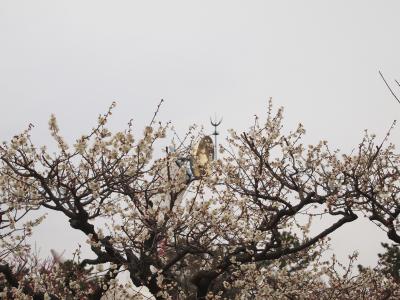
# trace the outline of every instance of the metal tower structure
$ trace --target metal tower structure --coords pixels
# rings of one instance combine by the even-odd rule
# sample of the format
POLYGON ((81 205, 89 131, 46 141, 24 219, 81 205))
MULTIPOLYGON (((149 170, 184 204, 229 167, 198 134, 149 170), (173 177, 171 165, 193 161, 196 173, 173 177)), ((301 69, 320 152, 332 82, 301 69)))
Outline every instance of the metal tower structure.
POLYGON ((218 130, 217 132, 217 127, 221 124, 222 120, 222 118, 218 121, 217 117, 215 115, 214 121, 211 117, 210 120, 210 122, 213 127, 214 127, 214 131, 211 135, 215 136, 214 137, 214 159, 217 159, 218 146, 217 141, 217 137, 219 134, 218 130))

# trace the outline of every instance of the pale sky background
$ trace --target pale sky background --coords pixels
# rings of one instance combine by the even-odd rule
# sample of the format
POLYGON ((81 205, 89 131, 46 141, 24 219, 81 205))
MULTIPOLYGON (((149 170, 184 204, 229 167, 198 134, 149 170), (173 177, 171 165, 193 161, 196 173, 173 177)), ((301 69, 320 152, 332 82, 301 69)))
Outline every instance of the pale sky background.
MULTIPOLYGON (((33 139, 40 144, 47 144, 50 140, 47 130, 47 122, 51 112, 57 115, 61 129, 69 141, 88 131, 95 123, 98 114, 105 111, 113 100, 118 102, 111 124, 113 128, 122 129, 132 117, 139 128, 148 123, 160 99, 166 99, 159 116, 164 121, 172 120, 181 133, 192 123, 203 124, 210 132, 209 117, 216 113, 224 118, 221 130, 223 138, 227 128, 242 130, 250 126, 254 113, 264 117, 267 98, 273 97, 275 106, 285 106, 285 127, 288 131, 301 121, 307 129, 306 143, 314 143, 321 139, 327 139, 332 147, 348 152, 359 143, 366 128, 382 138, 393 120, 400 117, 400 106, 389 93, 378 74, 381 69, 388 79, 400 78, 400 1, 345 0, 325 1, 253 1, 204 1, 112 1, 0 0, 0 140, 6 140, 27 127, 30 122, 34 124, 33 139)), ((342 260, 356 248, 360 251, 360 263, 374 265, 381 241, 387 241, 386 236, 370 223, 359 220, 332 234, 334 250, 342 260)), ((35 237, 39 246, 46 255, 51 247, 61 251, 75 246, 82 236, 68 227, 66 219, 59 215, 51 215, 39 229, 35 237)), ((400 141, 400 130, 397 126, 390 139, 397 145, 400 141)))

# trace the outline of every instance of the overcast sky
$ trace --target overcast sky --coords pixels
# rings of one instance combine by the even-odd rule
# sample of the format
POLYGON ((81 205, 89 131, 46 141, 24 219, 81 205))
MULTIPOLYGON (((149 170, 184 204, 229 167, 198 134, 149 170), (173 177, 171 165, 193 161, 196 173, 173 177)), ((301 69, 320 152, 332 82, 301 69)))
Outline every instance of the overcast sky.
MULTIPOLYGON (((166 99, 159 118, 166 121, 171 120, 182 133, 192 123, 203 124, 210 132, 209 117, 216 113, 224 118, 221 131, 223 137, 227 128, 244 129, 250 125, 254 114, 264 117, 267 98, 273 97, 275 106, 285 106, 285 127, 288 131, 301 121, 307 129, 306 142, 313 143, 326 138, 332 147, 349 151, 361 140, 364 129, 368 128, 380 137, 384 136, 392 121, 400 116, 400 106, 391 96, 378 75, 378 70, 382 70, 388 79, 400 78, 400 17, 400 1, 348 1, 265 1, 204 1, 112 1, 0 0, 0 140, 5 140, 34 123, 33 139, 42 145, 48 143, 47 122, 50 114, 55 112, 64 135, 71 141, 94 126, 98 113, 104 112, 114 99, 118 103, 112 122, 114 128, 122 129, 131 117, 139 128, 149 122, 160 98, 166 99)), ((343 258, 353 250, 360 249, 360 263, 374 264, 380 241, 385 241, 386 237, 373 224, 359 221, 342 229, 333 235, 334 250, 343 258)), ((66 220, 51 215, 37 235, 38 243, 45 253, 51 247, 62 250, 81 235, 67 230, 66 220)), ((396 127, 391 138, 397 145, 400 141, 400 129, 396 127)))

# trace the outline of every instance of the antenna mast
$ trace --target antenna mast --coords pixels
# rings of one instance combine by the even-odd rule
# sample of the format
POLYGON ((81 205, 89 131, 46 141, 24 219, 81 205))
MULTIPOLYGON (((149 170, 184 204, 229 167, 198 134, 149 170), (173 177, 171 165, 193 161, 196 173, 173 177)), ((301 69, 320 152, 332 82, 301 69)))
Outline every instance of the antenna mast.
POLYGON ((214 137, 214 159, 217 159, 218 146, 217 141, 217 137, 219 134, 218 130, 217 132, 217 127, 221 124, 222 120, 222 117, 218 122, 216 115, 214 119, 214 120, 210 118, 210 122, 211 124, 214 128, 214 132, 212 134, 214 137))

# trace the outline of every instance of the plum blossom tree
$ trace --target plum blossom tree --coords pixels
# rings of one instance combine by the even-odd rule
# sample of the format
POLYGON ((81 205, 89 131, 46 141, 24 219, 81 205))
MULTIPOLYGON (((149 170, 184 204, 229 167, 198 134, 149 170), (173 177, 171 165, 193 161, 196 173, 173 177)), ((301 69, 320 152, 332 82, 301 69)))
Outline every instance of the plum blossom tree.
POLYGON ((336 260, 329 264, 322 262, 321 255, 328 245, 330 234, 356 220, 358 216, 364 214, 386 226, 389 238, 397 242, 396 232, 399 213, 394 209, 397 204, 399 156, 395 153, 393 145, 374 144, 374 137, 366 135, 355 154, 342 155, 337 151, 331 151, 325 141, 305 147, 300 141, 305 132, 301 124, 293 131, 286 134, 282 131, 283 110, 279 109, 274 115, 270 102, 265 122, 256 119, 248 131, 240 134, 232 130, 225 144, 220 147, 220 159, 199 167, 208 169, 199 176, 189 176, 183 162, 193 159, 192 148, 202 135, 193 127, 179 144, 174 143, 155 158, 154 151, 172 130, 171 124, 156 122, 157 112, 141 137, 134 137, 132 122, 125 131, 113 133, 105 127, 115 105, 99 117, 97 126, 90 132, 77 139, 71 148, 61 135, 54 115, 49 120, 50 132, 58 148, 57 153, 51 153, 44 147, 36 147, 30 140, 31 128, 1 146, 0 192, 1 240, 0 288, 4 299, 99 299, 117 288, 123 295, 123 299, 148 299, 150 295, 138 292, 127 294, 130 285, 147 288, 154 299, 344 299, 358 298, 361 294, 365 299, 394 299, 400 295, 396 279, 380 269, 365 269, 355 275, 351 272, 352 260, 344 275, 338 274, 336 260), (83 233, 95 258, 82 258, 80 252, 65 262, 50 260, 40 262, 24 239, 43 218, 31 220, 28 212, 39 209, 60 212, 68 218, 70 227, 83 233), (124 285, 115 278, 122 270, 129 273, 130 282, 124 285), (321 218, 326 218, 325 225, 311 226, 321 218))

